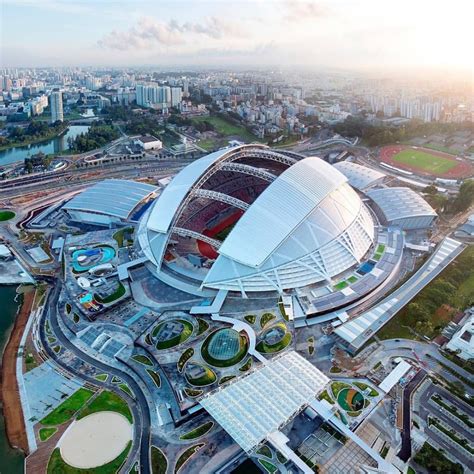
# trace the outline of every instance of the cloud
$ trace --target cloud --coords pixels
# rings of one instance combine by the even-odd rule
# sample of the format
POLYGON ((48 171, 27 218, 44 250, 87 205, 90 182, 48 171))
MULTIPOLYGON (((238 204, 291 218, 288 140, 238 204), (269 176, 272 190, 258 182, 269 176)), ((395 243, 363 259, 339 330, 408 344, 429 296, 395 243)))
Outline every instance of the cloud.
POLYGON ((217 40, 225 37, 236 36, 242 32, 236 26, 222 19, 215 17, 206 18, 202 23, 192 22, 180 23, 173 19, 166 23, 165 22, 146 17, 142 17, 136 25, 126 31, 112 31, 99 41, 99 46, 116 50, 143 49, 157 45, 170 46, 176 46, 185 44, 191 35, 197 35, 217 40))
POLYGON ((317 1, 286 0, 284 3, 286 9, 286 13, 283 19, 289 22, 305 21, 312 20, 326 16, 329 12, 329 7, 321 2, 317 1))

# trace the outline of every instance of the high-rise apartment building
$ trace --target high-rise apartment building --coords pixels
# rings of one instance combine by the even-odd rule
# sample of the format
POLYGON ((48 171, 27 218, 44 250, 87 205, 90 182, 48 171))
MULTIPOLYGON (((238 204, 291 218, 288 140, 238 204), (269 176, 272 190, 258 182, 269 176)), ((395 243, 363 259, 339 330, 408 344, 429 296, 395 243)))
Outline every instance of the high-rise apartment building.
POLYGON ((51 123, 54 123, 58 121, 62 122, 64 121, 63 108, 62 92, 58 90, 54 90, 51 94, 50 98, 51 114, 51 123))

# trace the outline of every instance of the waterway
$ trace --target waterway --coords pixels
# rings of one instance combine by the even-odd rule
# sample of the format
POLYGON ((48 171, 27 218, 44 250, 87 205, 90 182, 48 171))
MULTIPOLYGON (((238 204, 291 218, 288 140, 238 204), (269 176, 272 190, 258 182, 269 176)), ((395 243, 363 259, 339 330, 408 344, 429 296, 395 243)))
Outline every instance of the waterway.
POLYGON ((45 154, 55 154, 69 149, 68 141, 69 137, 74 138, 79 134, 87 132, 89 125, 71 125, 63 135, 35 144, 25 146, 21 146, 5 150, 0 152, 0 166, 20 161, 24 161, 25 158, 34 154, 41 152, 45 154))
MULTIPOLYGON (((18 304, 14 301, 16 294, 16 288, 12 286, 0 286, 0 301, 2 304, 0 311, 0 353, 2 354, 13 326, 17 310, 18 304)), ((0 411, 0 473, 17 474, 23 473, 23 468, 24 456, 17 450, 12 449, 9 445, 5 430, 5 421, 0 411)))

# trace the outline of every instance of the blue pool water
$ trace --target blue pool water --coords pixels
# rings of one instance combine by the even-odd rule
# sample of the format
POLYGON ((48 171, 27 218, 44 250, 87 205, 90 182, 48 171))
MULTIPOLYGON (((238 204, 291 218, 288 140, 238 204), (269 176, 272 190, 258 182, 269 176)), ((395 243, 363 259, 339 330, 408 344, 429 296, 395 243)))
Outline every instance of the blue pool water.
POLYGON ((113 259, 115 256, 115 248, 104 246, 90 249, 83 249, 74 251, 72 255, 73 267, 76 272, 86 271, 98 265, 106 263, 113 259), (92 264, 87 265, 87 264, 84 265, 78 262, 78 258, 82 255, 89 257, 95 256, 95 255, 102 254, 100 260, 92 264))
POLYGON ((358 274, 364 275, 370 272, 374 267, 376 262, 368 261, 361 265, 357 271, 358 274))
POLYGON ((93 298, 92 294, 90 293, 88 293, 86 294, 79 299, 81 300, 79 300, 81 304, 91 302, 93 298))

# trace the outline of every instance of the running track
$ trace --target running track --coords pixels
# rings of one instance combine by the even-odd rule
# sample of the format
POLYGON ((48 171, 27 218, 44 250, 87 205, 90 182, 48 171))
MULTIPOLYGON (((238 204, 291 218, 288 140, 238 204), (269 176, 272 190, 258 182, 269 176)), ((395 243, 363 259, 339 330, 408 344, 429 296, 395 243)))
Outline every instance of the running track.
POLYGON ((419 175, 439 177, 450 179, 468 178, 474 174, 474 166, 464 159, 434 150, 417 147, 416 150, 420 151, 444 158, 456 162, 456 166, 444 173, 439 173, 431 172, 396 161, 393 157, 400 152, 407 149, 416 149, 405 145, 392 145, 381 148, 379 157, 381 161, 394 167, 409 171, 419 175))

